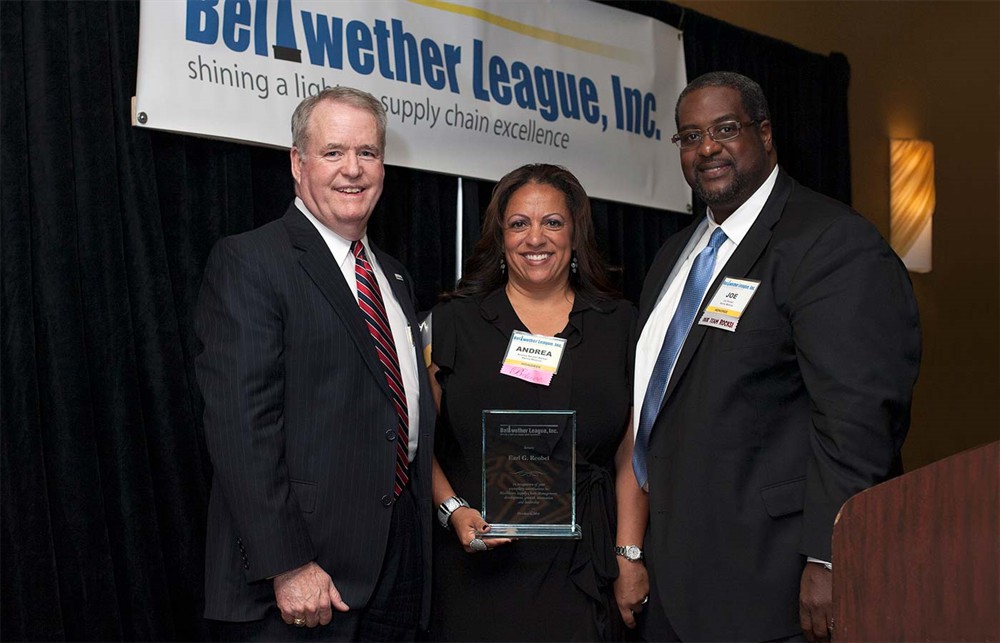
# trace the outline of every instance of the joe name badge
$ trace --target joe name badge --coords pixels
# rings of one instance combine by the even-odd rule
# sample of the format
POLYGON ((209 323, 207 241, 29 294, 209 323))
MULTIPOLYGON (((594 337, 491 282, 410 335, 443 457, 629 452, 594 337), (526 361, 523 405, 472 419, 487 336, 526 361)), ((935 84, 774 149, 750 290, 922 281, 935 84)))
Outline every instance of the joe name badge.
POLYGON ((725 277, 699 319, 699 325, 723 329, 731 332, 735 332, 741 316, 758 288, 760 281, 725 277))
POLYGON ((522 331, 513 331, 500 372, 529 382, 548 386, 558 369, 566 342, 565 339, 527 333, 522 331))

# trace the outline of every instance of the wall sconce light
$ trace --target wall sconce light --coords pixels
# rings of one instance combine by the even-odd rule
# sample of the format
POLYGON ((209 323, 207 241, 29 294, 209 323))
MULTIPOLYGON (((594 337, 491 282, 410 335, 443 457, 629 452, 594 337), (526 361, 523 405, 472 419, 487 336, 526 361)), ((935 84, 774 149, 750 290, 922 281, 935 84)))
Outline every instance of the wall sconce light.
POLYGON ((933 144, 927 141, 908 139, 890 139, 890 244, 909 271, 922 273, 930 272, 932 264, 932 220, 935 207, 934 160, 933 144))

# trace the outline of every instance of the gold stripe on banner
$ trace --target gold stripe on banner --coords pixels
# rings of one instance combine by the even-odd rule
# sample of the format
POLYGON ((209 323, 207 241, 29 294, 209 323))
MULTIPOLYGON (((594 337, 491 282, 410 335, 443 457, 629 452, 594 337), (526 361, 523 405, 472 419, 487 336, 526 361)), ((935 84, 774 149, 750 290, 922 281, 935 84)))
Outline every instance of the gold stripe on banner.
POLYGON ((636 52, 628 49, 563 34, 506 18, 480 9, 441 0, 408 0, 412 3, 477 19, 510 31, 570 48, 612 59, 628 62, 640 62, 641 58, 636 52))
POLYGON ((907 139, 891 139, 890 144, 890 218, 891 224, 890 243, 895 252, 902 257, 906 256, 919 236, 931 222, 935 207, 935 200, 933 144, 926 141, 907 139))

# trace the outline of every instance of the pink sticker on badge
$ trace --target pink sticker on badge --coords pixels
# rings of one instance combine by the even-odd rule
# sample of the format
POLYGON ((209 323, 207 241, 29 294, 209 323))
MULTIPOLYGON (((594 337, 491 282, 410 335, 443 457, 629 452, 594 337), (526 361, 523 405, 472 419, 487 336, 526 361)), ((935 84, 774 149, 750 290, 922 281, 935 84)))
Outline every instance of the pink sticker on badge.
POLYGON ((507 364, 503 364, 500 371, 501 373, 533 383, 549 386, 554 373, 532 368, 507 364))

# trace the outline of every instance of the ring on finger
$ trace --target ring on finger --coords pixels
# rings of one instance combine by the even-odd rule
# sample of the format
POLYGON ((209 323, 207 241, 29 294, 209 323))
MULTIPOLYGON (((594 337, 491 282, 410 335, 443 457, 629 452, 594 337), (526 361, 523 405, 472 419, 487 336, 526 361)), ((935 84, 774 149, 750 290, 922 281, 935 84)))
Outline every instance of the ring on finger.
POLYGON ((647 604, 649 600, 649 596, 647 595, 646 595, 641 602, 642 605, 646 605, 647 604))
POLYGON ((480 538, 475 538, 470 541, 469 546, 471 550, 476 552, 487 551, 488 548, 484 540, 480 538))
POLYGON ((298 617, 293 620, 294 625, 297 627, 303 627, 306 625, 306 621, 304 618, 298 617))

